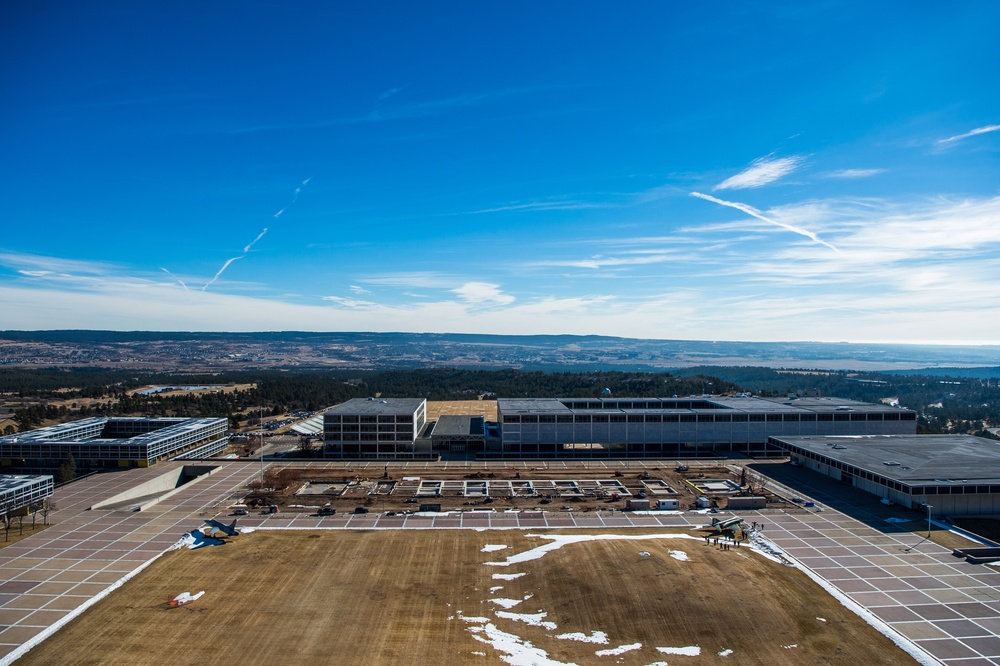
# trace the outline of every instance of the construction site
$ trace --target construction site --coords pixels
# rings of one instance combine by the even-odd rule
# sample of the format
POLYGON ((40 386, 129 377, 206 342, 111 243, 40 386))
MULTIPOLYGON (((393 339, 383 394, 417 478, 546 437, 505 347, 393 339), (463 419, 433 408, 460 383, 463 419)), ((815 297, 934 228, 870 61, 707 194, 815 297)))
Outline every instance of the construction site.
POLYGON ((347 464, 334 469, 298 464, 274 466, 249 484, 246 493, 234 499, 233 507, 284 512, 318 513, 322 515, 363 510, 400 512, 546 508, 567 511, 624 510, 638 511, 745 508, 790 507, 793 503, 771 491, 764 477, 746 470, 714 462, 662 462, 639 469, 582 463, 570 467, 536 462, 520 467, 504 466, 477 471, 427 463, 414 471, 400 465, 383 465, 381 474, 372 474, 378 466, 354 466, 347 464))

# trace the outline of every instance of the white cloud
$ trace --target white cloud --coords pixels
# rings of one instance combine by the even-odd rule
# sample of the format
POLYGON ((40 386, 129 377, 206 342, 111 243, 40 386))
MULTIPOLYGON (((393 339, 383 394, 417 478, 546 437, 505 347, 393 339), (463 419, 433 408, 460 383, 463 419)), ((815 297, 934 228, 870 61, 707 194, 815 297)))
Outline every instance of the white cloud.
POLYGON ((1000 130, 1000 125, 986 125, 988 126, 979 127, 965 133, 942 139, 937 142, 939 144, 945 144, 960 141, 974 136, 994 132, 1000 130))
POLYGON ((514 302, 515 298, 509 294, 505 294, 500 291, 499 285, 482 282, 468 282, 450 291, 459 296, 463 301, 473 304, 492 304, 507 305, 514 302))
POLYGON ((753 161, 750 167, 740 173, 725 180, 713 188, 713 190, 758 188, 776 181, 797 169, 804 159, 799 156, 791 156, 782 158, 763 157, 753 161))
POLYGON ((357 285, 350 285, 349 288, 353 293, 358 294, 367 294, 371 293, 369 290, 357 285))
POLYGON ((378 307, 378 304, 373 302, 335 296, 325 296, 320 299, 331 302, 342 307, 351 309, 366 308, 373 308, 378 307))
MULTIPOLYGON (((28 329, 217 330, 417 331, 516 334, 594 334, 677 339, 778 340, 842 340, 905 343, 938 342, 1000 344, 1000 223, 1000 197, 954 200, 940 198, 909 201, 818 199, 757 211, 766 221, 753 216, 738 224, 705 225, 678 230, 677 235, 617 237, 614 246, 598 238, 575 264, 593 262, 604 271, 581 270, 567 277, 561 265, 545 274, 547 261, 526 274, 527 260, 500 277, 484 266, 478 280, 433 272, 392 273, 351 280, 352 286, 425 284, 427 289, 399 289, 398 301, 384 302, 356 291, 306 302, 233 293, 234 284, 226 284, 226 293, 187 291, 159 269, 145 273, 108 264, 8 254, 0 256, 0 263, 17 268, 0 276, 0 310, 7 315, 7 327, 28 329), (775 243, 772 229, 807 226, 812 234, 835 239, 840 252, 835 254, 816 242, 775 243)), ((541 245, 536 250, 565 257, 565 244, 541 245)))
POLYGON ((827 172, 822 175, 827 178, 842 179, 854 179, 870 177, 884 173, 886 169, 844 169, 827 172))

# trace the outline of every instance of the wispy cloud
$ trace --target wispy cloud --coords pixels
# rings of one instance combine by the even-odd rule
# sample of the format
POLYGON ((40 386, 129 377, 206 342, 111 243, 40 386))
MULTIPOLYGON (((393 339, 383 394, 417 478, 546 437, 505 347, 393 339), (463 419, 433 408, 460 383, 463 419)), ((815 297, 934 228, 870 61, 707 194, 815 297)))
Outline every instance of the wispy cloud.
POLYGON ((842 179, 851 179, 866 178, 885 173, 885 169, 875 168, 877 169, 846 169, 831 171, 824 173, 823 177, 827 178, 842 179))
POLYGON ((1000 125, 989 125, 977 128, 976 128, 968 132, 943 139, 937 141, 938 144, 946 144, 963 140, 971 137, 996 131, 1000 131, 1000 125))
POLYGON ((803 228, 770 218, 757 209, 746 204, 719 199, 715 197, 697 192, 690 192, 692 196, 724 206, 736 209, 760 220, 773 225, 806 237, 835 251, 839 251, 837 247, 826 241, 822 240, 819 236, 812 232, 803 228))
POLYGON ((461 281, 455 277, 433 272, 415 271, 417 272, 409 272, 389 273, 358 278, 361 283, 404 288, 434 288, 447 289, 453 288, 461 281))
POLYGON ((342 307, 350 309, 368 309, 378 307, 378 304, 370 301, 334 296, 324 296, 320 298, 322 300, 334 303, 342 307))
POLYGON ((480 282, 468 282, 460 286, 451 290, 451 292, 457 294, 461 299, 467 303, 478 305, 488 305, 492 304, 503 305, 507 305, 515 301, 515 297, 502 292, 499 285, 490 283, 480 282))
POLYGON ((542 211, 565 210, 580 210, 610 207, 610 204, 604 204, 581 201, 537 201, 520 204, 513 204, 471 211, 466 214, 481 214, 516 211, 542 211))
POLYGON ((358 294, 367 294, 371 293, 369 290, 357 285, 350 285, 349 288, 353 293, 358 294))
POLYGON ((750 167, 740 173, 729 178, 714 187, 714 191, 729 189, 741 189, 758 188, 776 181, 797 169, 804 159, 799 156, 792 156, 781 158, 772 158, 768 156, 753 161, 750 167))

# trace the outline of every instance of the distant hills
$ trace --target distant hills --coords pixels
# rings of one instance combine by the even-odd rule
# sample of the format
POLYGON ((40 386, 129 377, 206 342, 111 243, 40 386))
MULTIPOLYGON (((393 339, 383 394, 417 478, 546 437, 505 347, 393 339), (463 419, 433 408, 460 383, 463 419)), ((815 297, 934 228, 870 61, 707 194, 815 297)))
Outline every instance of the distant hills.
POLYGON ((45 365, 143 367, 152 364, 165 368, 217 370, 241 367, 392 368, 433 367, 510 368, 537 370, 668 370, 698 366, 750 366, 780 368, 906 372, 987 378, 1000 377, 1000 345, 980 346, 903 345, 803 342, 754 342, 633 339, 603 336, 547 335, 510 336, 504 335, 417 333, 231 332, 175 332, 76 330, 0 331, 0 364, 26 366, 45 365))

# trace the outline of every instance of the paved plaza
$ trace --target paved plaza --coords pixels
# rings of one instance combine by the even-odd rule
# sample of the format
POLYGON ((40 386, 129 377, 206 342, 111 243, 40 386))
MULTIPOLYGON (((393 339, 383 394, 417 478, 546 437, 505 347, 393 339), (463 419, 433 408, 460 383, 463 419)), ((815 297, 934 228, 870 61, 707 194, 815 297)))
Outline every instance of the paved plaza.
MULTIPOLYGON (((778 548, 942 663, 952 666, 1000 664, 1000 572, 992 567, 969 564, 952 556, 950 551, 897 526, 859 512, 839 495, 818 482, 804 493, 801 485, 791 491, 816 500, 821 510, 806 510, 743 512, 745 520, 765 525, 763 534, 778 548)), ((0 549, 0 664, 9 663, 20 646, 86 606, 120 580, 153 560, 181 536, 212 516, 228 520, 227 509, 243 484, 260 473, 259 465, 218 460, 215 473, 201 477, 145 511, 87 510, 90 505, 166 472, 180 463, 168 463, 154 468, 96 475, 58 489, 54 498, 58 510, 49 517, 57 524, 16 544, 0 549)), ((524 510, 515 512, 474 511, 419 515, 352 514, 323 517, 302 514, 252 515, 240 520, 241 526, 277 529, 516 529, 577 528, 603 529, 654 528, 692 528, 708 523, 708 515, 691 512, 624 513, 617 511, 574 512, 524 510)), ((473 469, 605 469, 625 467, 610 461, 544 463, 529 461, 517 463, 454 463, 459 467, 473 469)), ((383 469, 384 463, 313 462, 313 466, 343 469, 383 469)), ((416 472, 427 463, 392 464, 393 471, 416 472)), ((673 462, 630 462, 628 468, 663 467, 673 462)))

